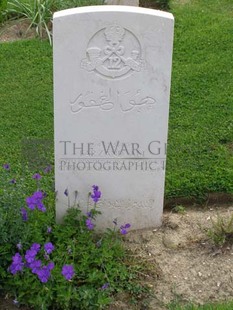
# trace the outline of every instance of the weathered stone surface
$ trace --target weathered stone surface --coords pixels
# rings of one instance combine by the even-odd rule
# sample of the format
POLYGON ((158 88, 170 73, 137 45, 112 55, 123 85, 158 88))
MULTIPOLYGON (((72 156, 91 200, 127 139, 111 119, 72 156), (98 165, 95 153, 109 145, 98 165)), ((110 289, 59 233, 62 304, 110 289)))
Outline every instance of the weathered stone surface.
POLYGON ((86 7, 57 12, 54 16, 54 96, 55 118, 55 176, 57 196, 57 218, 59 222, 69 206, 78 203, 84 212, 94 205, 87 198, 93 184, 99 185, 102 192, 102 198, 99 204, 102 215, 96 223, 100 229, 113 226, 112 220, 117 218, 119 225, 130 223, 133 229, 149 228, 160 225, 163 207, 166 153, 173 36, 173 16, 169 13, 141 8, 117 6, 99 6, 95 7, 86 7))

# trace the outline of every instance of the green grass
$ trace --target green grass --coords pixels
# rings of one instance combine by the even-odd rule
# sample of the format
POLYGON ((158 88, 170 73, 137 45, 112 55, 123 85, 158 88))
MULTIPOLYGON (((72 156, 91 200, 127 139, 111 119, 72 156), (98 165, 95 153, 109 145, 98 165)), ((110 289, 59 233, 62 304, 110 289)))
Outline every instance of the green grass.
MULTIPOLYGON (((49 139, 51 145, 53 142, 53 99, 52 62, 52 49, 47 41, 32 40, 30 41, 23 41, 15 43, 4 44, 0 44, 0 103, 1 107, 0 112, 1 119, 0 126, 0 157, 1 163, 9 162, 20 171, 22 158, 22 140, 27 139, 49 139)), ((49 159, 52 160, 52 152, 49 159)))
POLYGON ((232 310, 233 308, 233 302, 226 302, 228 303, 214 304, 208 304, 201 306, 188 305, 186 306, 181 306, 175 303, 176 304, 170 304, 172 305, 168 306, 168 310, 232 310))
POLYGON ((232 16, 233 4, 232 0, 197 0, 186 1, 187 4, 179 4, 185 1, 173 0, 170 5, 175 18, 175 31, 171 98, 169 132, 168 155, 166 186, 166 196, 200 196, 208 192, 233 192, 233 158, 232 154, 233 132, 233 68, 231 64, 233 60, 232 52, 233 46, 232 36, 233 32, 233 21, 232 16))
MULTIPOLYGON (((166 177, 166 197, 190 196, 201 197, 210 192, 222 192, 233 193, 233 92, 233 53, 233 21, 232 16, 233 4, 232 0, 196 0, 190 1, 186 4, 179 4, 178 0, 172 0, 171 5, 171 10, 175 17, 175 32, 169 129, 168 155, 166 177)), ((48 139, 53 146, 53 96, 52 73, 52 49, 46 41, 34 40, 0 44, 0 157, 0 163, 11 162, 20 174, 21 168, 20 164, 22 139, 48 139)), ((50 150, 48 158, 49 163, 53 162, 53 150, 50 150)))

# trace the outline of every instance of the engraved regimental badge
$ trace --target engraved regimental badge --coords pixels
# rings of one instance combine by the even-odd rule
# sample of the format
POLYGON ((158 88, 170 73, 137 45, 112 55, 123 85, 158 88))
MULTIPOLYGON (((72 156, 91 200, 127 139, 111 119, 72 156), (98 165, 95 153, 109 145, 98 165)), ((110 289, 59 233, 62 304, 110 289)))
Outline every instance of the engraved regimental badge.
POLYGON ((139 72, 142 68, 144 63, 141 57, 141 48, 140 43, 136 36, 130 31, 122 27, 115 23, 107 27, 100 30, 96 33, 93 36, 89 41, 86 51, 87 58, 83 59, 81 62, 81 68, 82 68, 90 72, 92 71, 105 77, 115 79, 128 75, 135 71, 139 72))

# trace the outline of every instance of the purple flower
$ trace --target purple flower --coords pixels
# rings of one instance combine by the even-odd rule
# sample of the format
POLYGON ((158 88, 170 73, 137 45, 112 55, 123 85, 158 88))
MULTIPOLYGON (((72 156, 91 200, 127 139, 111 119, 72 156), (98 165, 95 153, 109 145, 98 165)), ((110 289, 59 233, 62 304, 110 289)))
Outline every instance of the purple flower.
POLYGON ((54 262, 49 262, 47 267, 50 271, 55 268, 54 267, 54 265, 55 267, 54 262))
POLYGON ((128 232, 127 228, 128 229, 132 226, 128 223, 126 224, 121 226, 120 229, 120 233, 123 235, 127 234, 128 232))
POLYGON ((19 269, 17 264, 12 263, 9 268, 10 272, 14 275, 19 271, 23 270, 21 269, 19 269))
POLYGON ((13 261, 9 268, 9 269, 12 274, 16 274, 17 272, 22 270, 24 265, 23 261, 22 263, 22 258, 20 254, 18 253, 16 253, 12 258, 13 261))
POLYGON ((33 196, 29 196, 31 197, 27 197, 26 200, 27 205, 29 209, 34 210, 36 206, 35 200, 34 200, 33 196))
POLYGON ((40 247, 40 244, 36 243, 33 243, 30 249, 31 250, 37 251, 35 252, 38 253, 40 249, 41 245, 40 247))
POLYGON ((95 185, 92 186, 93 190, 93 193, 91 195, 92 200, 96 203, 98 202, 101 196, 101 192, 99 191, 99 187, 95 185))
POLYGON ((48 165, 44 170, 45 173, 49 173, 52 169, 51 165, 48 165))
POLYGON ((37 204, 38 211, 39 210, 43 212, 46 212, 46 209, 44 205, 40 200, 37 204))
POLYGON ((51 274, 49 269, 48 266, 44 266, 40 268, 39 268, 36 273, 39 279, 42 283, 47 283, 49 279, 51 274))
POLYGON ((37 251, 33 250, 27 250, 25 255, 25 259, 27 263, 31 264, 33 261, 34 263, 35 257, 37 255, 37 251))
POLYGON ((67 280, 71 280, 71 279, 74 275, 75 271, 74 273, 74 269, 72 265, 64 265, 62 269, 61 275, 62 274, 65 278, 67 280))
POLYGON ((67 188, 64 192, 64 195, 67 196, 68 196, 68 190, 67 188))
POLYGON ((22 258, 20 254, 21 253, 16 253, 12 258, 13 262, 16 263, 22 260, 22 258))
POLYGON ((47 227, 47 232, 49 235, 52 231, 52 228, 51 227, 47 227))
POLYGON ((22 219, 23 221, 27 221, 28 219, 28 217, 27 212, 25 208, 21 208, 20 213, 21 211, 22 219))
POLYGON ((41 175, 38 173, 35 174, 31 177, 36 180, 40 180, 41 179, 41 175))
POLYGON ((41 260, 34 260, 33 262, 29 264, 29 266, 31 269, 32 273, 37 274, 37 273, 40 269, 41 265, 41 260))
POLYGON ((44 197, 44 193, 41 191, 36 191, 35 193, 34 191, 33 198, 36 200, 42 200, 44 197))
POLYGON ((108 288, 109 287, 109 283, 105 283, 101 288, 101 290, 104 290, 108 288))
POLYGON ((92 217, 92 213, 91 212, 92 211, 86 213, 86 214, 88 217, 92 217))
POLYGON ((3 164, 3 169, 6 169, 4 170, 9 171, 10 169, 10 165, 8 164, 3 164))
POLYGON ((120 228, 120 233, 123 235, 127 234, 127 230, 123 228, 120 228))
POLYGON ((47 253, 48 254, 52 253, 52 252, 54 249, 54 247, 52 243, 50 242, 49 242, 45 244, 44 247, 44 248, 47 253))
POLYGON ((94 225, 91 219, 92 218, 88 218, 87 220, 86 218, 86 226, 88 230, 93 230, 94 229, 94 225))
POLYGON ((92 186, 93 190, 94 191, 98 191, 99 187, 95 185, 92 186))
POLYGON ((46 210, 46 209, 42 201, 42 200, 44 197, 44 193, 41 191, 37 191, 33 193, 33 195, 26 198, 26 202, 29 209, 33 210, 37 207, 39 211, 45 212, 46 210))
POLYGON ((9 181, 9 183, 14 184, 16 184, 16 181, 17 180, 13 179, 9 181))

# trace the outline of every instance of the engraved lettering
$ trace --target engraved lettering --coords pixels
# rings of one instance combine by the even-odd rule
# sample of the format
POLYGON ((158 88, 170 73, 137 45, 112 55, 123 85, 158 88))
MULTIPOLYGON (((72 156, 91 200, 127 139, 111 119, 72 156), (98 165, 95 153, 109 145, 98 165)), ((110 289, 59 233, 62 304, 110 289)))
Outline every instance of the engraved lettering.
POLYGON ((158 141, 153 141, 151 142, 150 142, 148 146, 148 151, 149 149, 150 154, 155 155, 160 155, 160 148, 156 146, 155 148, 154 144, 157 143, 155 144, 160 144, 160 142, 158 141), (153 150, 152 148, 153 146, 153 150))
POLYGON ((71 143, 71 141, 59 141, 59 143, 64 143, 64 152, 63 152, 65 156, 67 153, 67 149, 66 145, 67 143, 71 143))
MULTIPOLYGON (((98 108, 103 111, 109 111, 113 110, 115 106, 119 106, 120 110, 123 112, 128 112, 134 109, 144 107, 149 110, 155 105, 156 99, 152 97, 147 95, 140 89, 133 91, 120 92, 118 89, 115 94, 110 87, 107 91, 102 90, 98 92, 88 91, 79 93, 75 98, 70 100, 70 106, 72 114, 76 114, 86 109, 93 108, 98 108), (114 102, 114 97, 117 98, 117 102, 114 102)), ((111 66, 116 66, 118 63, 112 63, 111 66)))
POLYGON ((106 146, 104 141, 102 141, 103 151, 104 149, 105 155, 110 155, 112 151, 112 154, 117 155, 117 150, 120 142, 118 140, 115 146, 114 146, 111 141, 108 145, 109 146, 106 146))

